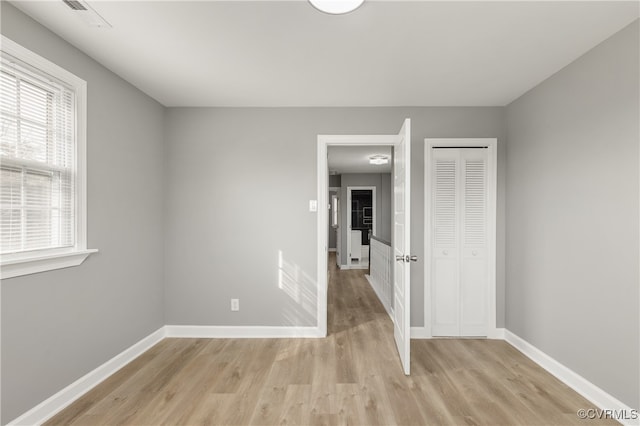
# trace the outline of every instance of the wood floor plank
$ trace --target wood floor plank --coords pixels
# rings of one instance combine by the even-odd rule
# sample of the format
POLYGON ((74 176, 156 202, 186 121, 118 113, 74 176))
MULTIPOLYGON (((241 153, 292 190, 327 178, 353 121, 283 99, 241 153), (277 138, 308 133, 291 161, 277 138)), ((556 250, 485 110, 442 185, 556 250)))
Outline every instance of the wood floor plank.
POLYGON ((109 395, 125 383, 138 375, 143 376, 145 371, 150 371, 153 367, 152 361, 157 356, 166 356, 170 351, 168 348, 172 346, 172 342, 165 340, 160 342, 107 379, 99 386, 95 387, 49 421, 50 424, 56 424, 65 425, 76 424, 81 425, 90 424, 94 425, 99 423, 100 416, 90 413, 98 406, 110 401, 109 395), (87 423, 87 418, 92 418, 91 423, 87 423))
POLYGON ((453 414, 448 408, 444 400, 444 396, 436 389, 428 376, 417 376, 412 378, 414 385, 414 390, 417 401, 421 402, 418 407, 421 413, 423 418, 428 420, 429 424, 434 425, 450 425, 455 424, 453 414))
POLYGON ((192 395, 211 388, 211 383, 206 383, 207 375, 198 374, 202 371, 222 370, 214 357, 202 353, 207 346, 216 344, 210 340, 205 347, 190 361, 186 363, 180 374, 174 375, 171 379, 145 408, 136 413, 131 422, 140 424, 145 423, 159 425, 165 425, 182 424, 185 418, 189 416, 193 406, 190 399, 192 395))
POLYGON ((166 358, 164 363, 157 365, 152 374, 147 380, 138 379, 127 381, 128 387, 121 386, 114 399, 122 401, 118 406, 100 410, 104 420, 100 424, 138 424, 134 420, 138 412, 142 410, 153 401, 155 397, 169 381, 185 367, 189 361, 207 342, 200 339, 186 339, 182 345, 176 344, 176 350, 172 352, 170 357, 166 358))
MULTIPOLYGON (((312 385, 291 385, 287 387, 284 406, 278 421, 274 424, 283 425, 305 425, 310 424, 310 417, 311 389, 312 385)), ((270 424, 272 423, 260 423, 261 425, 270 424)))
POLYGON ((178 423, 185 425, 224 425, 222 415, 224 410, 230 403, 234 396, 233 394, 221 394, 207 393, 194 400, 193 407, 183 423, 178 423))
POLYGON ((613 420, 580 420, 576 414, 578 409, 595 407, 505 342, 479 339, 447 339, 415 340, 411 342, 412 376, 403 375, 393 337, 393 324, 365 278, 364 271, 336 269, 334 259, 330 259, 328 303, 328 337, 320 339, 165 339, 49 420, 46 425, 406 425, 617 425, 613 420))

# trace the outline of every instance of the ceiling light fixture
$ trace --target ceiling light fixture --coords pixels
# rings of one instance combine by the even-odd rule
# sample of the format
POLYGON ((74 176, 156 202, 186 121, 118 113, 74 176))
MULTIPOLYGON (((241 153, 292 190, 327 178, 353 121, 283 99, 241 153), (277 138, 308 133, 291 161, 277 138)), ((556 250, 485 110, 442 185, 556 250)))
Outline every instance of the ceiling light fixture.
POLYGON ((351 12, 355 10, 363 4, 364 0, 308 0, 310 4, 314 6, 317 9, 323 12, 336 15, 341 14, 345 14, 351 12))
POLYGON ((373 165, 383 165, 388 163, 390 158, 384 155, 375 155, 370 157, 369 158, 369 163, 373 165))

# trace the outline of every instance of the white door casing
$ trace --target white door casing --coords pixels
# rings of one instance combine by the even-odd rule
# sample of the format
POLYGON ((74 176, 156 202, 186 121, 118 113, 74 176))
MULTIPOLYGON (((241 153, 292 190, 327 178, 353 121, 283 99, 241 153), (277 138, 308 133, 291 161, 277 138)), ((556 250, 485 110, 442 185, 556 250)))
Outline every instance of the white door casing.
POLYGON ((410 146, 411 142, 410 133, 410 119, 406 119, 399 133, 398 141, 394 145, 394 165, 393 169, 394 185, 393 222, 392 250, 395 261, 394 272, 394 337, 405 375, 410 375, 410 235, 410 163, 411 159, 410 146))
POLYGON ((458 283, 460 278, 458 269, 459 259, 458 237, 460 229, 457 219, 460 213, 459 196, 459 157, 457 149, 444 149, 433 151, 432 161, 429 165, 429 172, 432 176, 432 231, 431 238, 424 243, 432 245, 431 269, 430 267, 432 288, 431 293, 432 321, 431 330, 433 336, 459 336, 459 317, 458 303, 460 296, 458 283))
POLYGON ((495 244, 496 214, 496 179, 497 139, 425 139, 425 329, 427 336, 478 336, 497 337, 496 320, 495 244), (447 149, 432 149, 439 146, 447 149))

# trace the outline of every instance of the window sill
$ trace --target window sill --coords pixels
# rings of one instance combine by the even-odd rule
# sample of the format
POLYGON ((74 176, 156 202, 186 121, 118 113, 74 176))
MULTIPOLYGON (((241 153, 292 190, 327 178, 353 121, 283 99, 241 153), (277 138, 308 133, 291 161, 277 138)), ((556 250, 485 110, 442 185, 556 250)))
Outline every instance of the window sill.
POLYGON ((89 255, 98 251, 97 249, 85 249, 63 252, 37 255, 28 257, 3 259, 1 265, 0 278, 5 279, 70 267, 77 266, 83 263, 89 255))

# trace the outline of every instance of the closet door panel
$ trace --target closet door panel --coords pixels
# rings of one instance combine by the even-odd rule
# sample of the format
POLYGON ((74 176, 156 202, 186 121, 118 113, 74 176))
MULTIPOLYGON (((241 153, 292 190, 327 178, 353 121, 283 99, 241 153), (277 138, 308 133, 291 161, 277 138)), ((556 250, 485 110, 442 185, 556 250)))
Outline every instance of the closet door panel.
POLYGON ((465 149, 460 151, 461 161, 460 173, 461 181, 459 187, 461 194, 461 232, 462 257, 460 265, 460 332, 462 336, 486 336, 487 332, 486 328, 488 307, 487 298, 488 287, 487 242, 487 162, 485 149, 465 149))
POLYGON ((458 290, 458 269, 456 259, 439 256, 434 258, 433 267, 434 278, 433 282, 436 284, 432 288, 433 306, 432 333, 435 336, 454 336, 458 335, 458 319, 459 315, 458 302, 459 297, 458 290))
POLYGON ((432 197, 432 216, 433 220, 431 278, 432 276, 432 335, 437 336, 454 336, 459 334, 459 290, 458 286, 459 278, 459 247, 458 243, 460 231, 458 222, 459 210, 459 198, 457 189, 459 170, 459 150, 455 149, 446 150, 434 150, 433 163, 431 169, 433 186, 432 197))
POLYGON ((463 266, 460 275, 460 336, 487 336, 486 326, 487 310, 487 264, 486 260, 473 255, 465 256, 462 263, 463 266))

